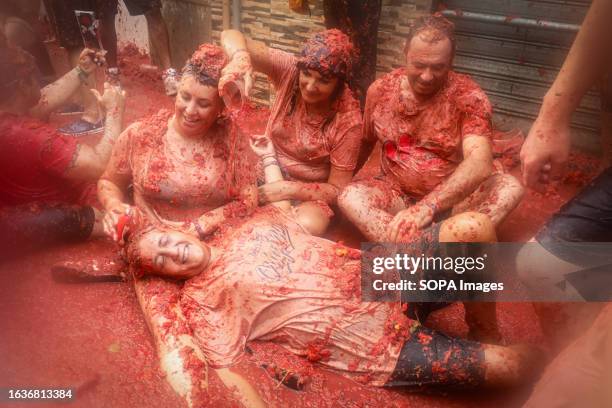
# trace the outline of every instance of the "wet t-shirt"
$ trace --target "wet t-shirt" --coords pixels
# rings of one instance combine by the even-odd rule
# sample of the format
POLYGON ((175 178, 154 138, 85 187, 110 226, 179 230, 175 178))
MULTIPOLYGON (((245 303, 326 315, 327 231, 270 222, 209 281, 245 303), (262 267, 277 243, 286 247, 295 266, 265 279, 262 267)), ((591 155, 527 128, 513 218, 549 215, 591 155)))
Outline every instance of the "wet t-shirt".
POLYGON ((9 114, 0 114, 0 165, 2 169, 0 173, 0 206, 12 206, 34 202, 47 203, 89 204, 93 202, 90 192, 95 192, 94 183, 88 183, 73 181, 65 178, 64 174, 69 167, 74 164, 78 151, 78 144, 75 138, 62 135, 48 125, 35 119, 9 114))
POLYGON ((340 250, 334 242, 307 234, 300 226, 275 209, 272 213, 258 214, 232 234, 218 259, 205 271, 185 284, 181 302, 183 310, 208 361, 213 367, 220 368, 230 366, 238 362, 245 353, 245 345, 251 340, 272 341, 293 352, 359 381, 378 386, 384 385, 394 368, 403 342, 388 336, 388 329, 408 322, 398 303, 360 302, 360 263, 357 251, 351 256, 340 250))
MULTIPOLYGON (((235 172, 230 163, 231 139, 229 135, 229 125, 224 122, 216 123, 202 138, 195 153, 178 151, 169 144, 166 134, 173 113, 167 110, 163 110, 152 117, 132 125, 121 135, 113 152, 109 166, 119 174, 125 175, 131 178, 135 195, 141 197, 163 217, 172 219, 201 216, 202 211, 217 208, 236 198, 238 191, 232 176, 235 172)), ((242 155, 234 152, 234 157, 242 155)))
POLYGON ((355 170, 361 142, 361 114, 358 102, 346 86, 331 108, 336 112, 333 116, 312 115, 307 112, 304 103, 300 97, 297 81, 299 76, 296 58, 282 51, 270 49, 270 65, 265 73, 276 89, 276 97, 271 112, 273 122, 270 131, 271 137, 275 145, 279 162, 293 179, 308 181, 327 181, 332 166, 340 170, 350 171, 355 170))
POLYGON ((405 75, 404 69, 398 69, 376 80, 369 89, 364 116, 364 140, 380 141, 381 151, 374 154, 381 154, 381 171, 402 187, 403 191, 417 197, 426 195, 442 181, 452 174, 462 160, 462 143, 465 136, 476 135, 490 137, 492 108, 487 96, 477 84, 466 75, 450 72, 446 84, 437 94, 425 102, 405 99, 401 94, 400 84, 405 75))

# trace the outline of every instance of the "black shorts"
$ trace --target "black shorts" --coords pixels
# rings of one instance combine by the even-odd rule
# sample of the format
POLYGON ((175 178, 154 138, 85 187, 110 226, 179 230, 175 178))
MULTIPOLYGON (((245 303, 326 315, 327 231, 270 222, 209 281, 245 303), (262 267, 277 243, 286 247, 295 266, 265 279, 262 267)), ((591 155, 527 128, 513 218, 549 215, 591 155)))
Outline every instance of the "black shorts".
POLYGON ((568 243, 612 242, 612 168, 609 168, 595 179, 575 197, 567 203, 551 218, 537 235, 536 240, 551 253, 560 258, 573 264, 587 266, 593 264, 598 257, 605 261, 610 258, 610 246, 578 245, 568 245, 568 243))
POLYGON ((161 0, 124 0, 124 2, 128 11, 131 16, 137 16, 146 14, 152 10, 161 8, 161 0))
POLYGON ((485 373, 485 362, 482 344, 469 340, 457 338, 452 338, 423 326, 418 325, 402 348, 395 368, 385 387, 406 387, 416 390, 441 391, 466 389, 479 387, 484 383, 485 373))

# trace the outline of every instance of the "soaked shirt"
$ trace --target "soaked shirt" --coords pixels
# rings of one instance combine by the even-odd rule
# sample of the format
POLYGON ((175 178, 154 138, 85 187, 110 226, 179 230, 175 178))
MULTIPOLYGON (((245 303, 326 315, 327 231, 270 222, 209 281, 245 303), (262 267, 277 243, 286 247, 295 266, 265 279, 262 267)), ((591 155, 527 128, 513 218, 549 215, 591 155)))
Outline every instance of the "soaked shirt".
POLYGON ((9 114, 0 114, 0 161, 2 169, 0 173, 0 206, 12 206, 34 202, 43 203, 61 203, 90 204, 95 202, 95 184, 67 180, 64 175, 67 169, 74 164, 78 151, 78 144, 75 138, 59 134, 55 129, 44 123, 35 119, 9 114))
POLYGON ((380 142, 381 170, 406 193, 419 197, 426 195, 441 182, 453 173, 463 159, 462 144, 464 137, 475 135, 490 137, 492 108, 487 96, 477 84, 466 75, 450 72, 446 83, 442 89, 430 99, 424 102, 419 102, 402 97, 400 87, 402 79, 405 75, 404 69, 400 68, 382 77, 373 83, 369 90, 364 115, 364 140, 380 142))
POLYGON ((200 216, 203 210, 212 209, 219 207, 234 199, 235 190, 232 186, 232 170, 230 166, 230 140, 228 126, 223 123, 215 124, 201 140, 195 152, 178 151, 169 144, 166 133, 173 113, 167 110, 162 110, 151 118, 134 124, 124 131, 114 148, 109 167, 116 173, 128 176, 132 179, 135 195, 139 195, 163 217, 173 219, 177 209, 184 216, 192 212, 191 216, 200 216))
POLYGON ((244 354, 246 343, 254 340, 274 342, 293 352, 359 381, 378 386, 384 385, 395 367, 403 341, 392 341, 385 335, 386 329, 408 321, 401 311, 398 302, 360 302, 360 270, 359 251, 354 250, 357 256, 338 255, 336 243, 307 234, 301 227, 278 210, 271 208, 273 213, 256 215, 232 234, 218 259, 204 272, 186 282, 182 294, 182 308, 209 363, 216 368, 231 366, 239 361, 244 354))
POLYGON ((270 135, 275 145, 279 162, 292 178, 305 181, 326 182, 332 166, 340 170, 350 171, 355 170, 361 143, 361 112, 357 101, 346 86, 332 108, 337 112, 331 120, 326 116, 310 115, 306 110, 305 104, 299 96, 292 103, 295 93, 299 93, 297 82, 299 75, 296 57, 279 50, 270 49, 269 53, 271 64, 266 73, 276 90, 276 98, 271 110, 272 120, 270 135))

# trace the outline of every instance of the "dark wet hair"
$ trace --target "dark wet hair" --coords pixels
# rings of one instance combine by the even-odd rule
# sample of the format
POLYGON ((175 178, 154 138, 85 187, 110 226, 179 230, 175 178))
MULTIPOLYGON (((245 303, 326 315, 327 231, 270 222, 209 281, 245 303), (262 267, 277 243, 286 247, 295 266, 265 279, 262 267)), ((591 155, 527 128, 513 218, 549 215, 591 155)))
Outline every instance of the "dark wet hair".
MULTIPOLYGON (((407 35, 404 50, 405 54, 408 50, 411 42, 414 37, 423 32, 431 31, 432 32, 436 32, 449 39, 452 47, 452 55, 454 55, 456 47, 455 28, 454 24, 449 20, 443 17, 441 13, 436 13, 434 14, 421 17, 413 21, 409 26, 409 30, 407 35)), ((432 40, 438 41, 443 38, 437 36, 432 40)))
POLYGON ((308 39, 301 51, 297 64, 298 68, 302 70, 307 69, 311 69, 315 70, 325 77, 334 76, 346 81, 353 64, 354 54, 354 48, 348 36, 337 29, 330 29, 315 33, 308 39))
POLYGON ((221 72, 223 68, 227 63, 227 58, 222 48, 208 43, 205 43, 200 45, 196 51, 192 55, 185 65, 182 70, 182 75, 192 75, 200 84, 215 87, 217 86, 221 77, 221 72))
POLYGON ((125 246, 123 254, 126 261, 127 261, 134 276, 142 276, 149 271, 145 268, 141 252, 140 251, 139 244, 143 237, 150 232, 157 228, 153 225, 147 224, 147 225, 137 229, 131 233, 127 239, 127 245, 125 246))
POLYGON ((14 96, 22 82, 30 80, 36 71, 36 66, 33 57, 28 53, 22 49, 5 45, 0 45, 0 103, 4 103, 8 101, 14 96))
MULTIPOLYGON (((323 78, 337 78, 338 82, 337 86, 331 96, 332 103, 341 97, 347 85, 348 80, 355 57, 355 51, 349 37, 337 29, 331 29, 318 32, 312 35, 307 41, 302 49, 297 61, 297 66, 300 71, 311 70, 317 71, 323 78)), ((296 106, 299 89, 299 77, 297 77, 293 85, 294 88, 287 115, 291 115, 294 111, 296 106)), ((322 126, 323 131, 333 121, 336 112, 333 108, 331 113, 326 119, 322 126)))

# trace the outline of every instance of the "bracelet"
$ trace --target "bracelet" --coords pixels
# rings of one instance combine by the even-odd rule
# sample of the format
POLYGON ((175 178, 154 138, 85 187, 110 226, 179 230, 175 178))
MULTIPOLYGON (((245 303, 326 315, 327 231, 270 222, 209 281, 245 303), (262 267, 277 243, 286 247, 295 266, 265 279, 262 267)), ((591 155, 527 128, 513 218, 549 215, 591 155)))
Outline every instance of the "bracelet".
POLYGON ((87 80, 89 76, 89 73, 85 72, 83 69, 78 66, 76 66, 75 69, 77 72, 80 82, 84 84, 87 80))
POLYGON ((273 161, 266 163, 263 164, 263 168, 266 169, 264 168, 274 165, 281 167, 279 165, 279 162, 276 160, 273 160, 273 161))
POLYGON ((278 163, 277 159, 274 157, 269 157, 267 158, 262 160, 262 164, 266 165, 264 164, 271 162, 276 162, 278 163))
POLYGON ((261 156, 261 159, 262 161, 266 159, 267 158, 275 158, 276 154, 274 153, 270 153, 272 154, 266 154, 261 156))
POLYGON ((193 225, 195 230, 198 235, 198 237, 202 242, 205 238, 206 234, 204 230, 201 225, 197 221, 193 221, 192 224, 193 225))
POLYGON ((231 55, 230 57, 229 55, 229 60, 231 61, 237 53, 242 52, 246 52, 248 55, 248 50, 244 48, 239 48, 241 49, 234 50, 231 55))

